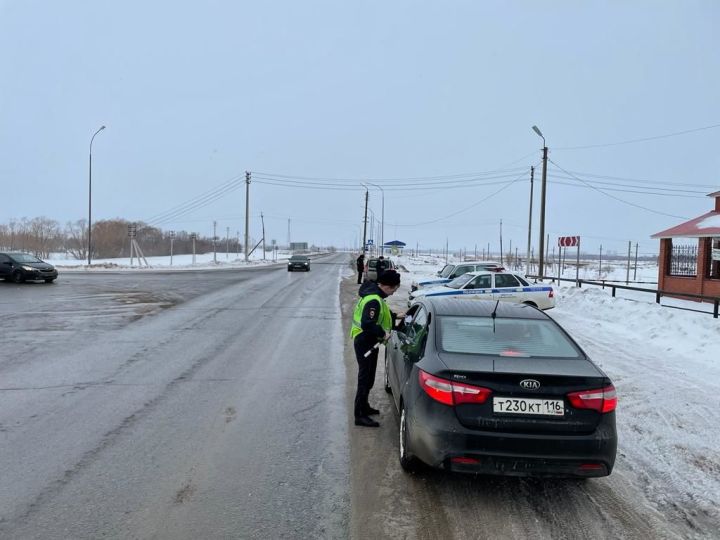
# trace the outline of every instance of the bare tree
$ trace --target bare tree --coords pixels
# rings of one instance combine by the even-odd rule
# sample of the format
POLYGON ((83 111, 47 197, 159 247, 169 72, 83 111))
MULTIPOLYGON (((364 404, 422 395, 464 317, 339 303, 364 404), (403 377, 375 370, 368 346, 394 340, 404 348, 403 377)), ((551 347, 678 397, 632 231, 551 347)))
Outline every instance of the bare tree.
POLYGON ((81 219, 74 222, 68 222, 65 229, 66 239, 66 251, 75 258, 81 260, 87 259, 87 222, 85 219, 81 219))

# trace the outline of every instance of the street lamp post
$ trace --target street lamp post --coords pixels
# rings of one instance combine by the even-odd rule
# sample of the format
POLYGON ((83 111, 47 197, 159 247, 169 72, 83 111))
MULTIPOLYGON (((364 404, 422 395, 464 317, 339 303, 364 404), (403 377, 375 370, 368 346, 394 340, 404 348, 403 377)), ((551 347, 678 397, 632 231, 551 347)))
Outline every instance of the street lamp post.
POLYGON ((91 266, 92 254, 91 230, 92 226, 92 146, 94 138, 100 131, 104 130, 106 126, 102 125, 93 135, 90 142, 89 161, 89 199, 88 222, 88 266, 91 266))
POLYGON ((381 239, 380 237, 381 245, 381 254, 384 255, 384 197, 384 192, 383 188, 376 184, 369 182, 365 182, 368 184, 380 189, 382 197, 381 220, 381 239))
POLYGON ((543 139, 543 163, 541 187, 541 199, 540 222, 539 256, 538 273, 541 280, 544 276, 545 237, 545 221, 546 199, 547 158, 548 150, 543 134, 537 126, 533 125, 532 127, 533 131, 543 139))

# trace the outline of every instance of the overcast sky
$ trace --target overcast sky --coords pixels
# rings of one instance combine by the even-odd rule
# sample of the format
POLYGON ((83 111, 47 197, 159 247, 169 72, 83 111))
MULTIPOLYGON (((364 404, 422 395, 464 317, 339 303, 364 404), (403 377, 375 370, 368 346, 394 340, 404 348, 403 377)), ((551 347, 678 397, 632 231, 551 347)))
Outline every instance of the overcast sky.
MULTIPOLYGON (((625 251, 629 240, 640 243, 640 253, 658 252, 649 235, 711 210, 714 203, 703 195, 720 189, 720 126, 720 90, 720 1, 702 1, 378 1, 146 1, 0 1, 0 219, 45 216, 64 222, 88 217, 88 142, 100 125, 107 125, 93 143, 93 220, 118 217, 209 235, 216 219, 219 235, 243 233, 245 214, 244 170, 253 171, 250 200, 251 235, 259 240, 263 211, 267 238, 286 243, 290 218, 291 240, 350 247, 362 237, 364 178, 384 189, 385 238, 422 246, 480 249, 488 244, 497 251, 501 218, 505 246, 526 248, 531 165, 537 165, 533 211, 533 244, 537 250, 542 139, 530 129, 535 124, 543 131, 549 148, 546 228, 553 246, 557 235, 581 235, 586 248, 625 251), (649 141, 613 144, 648 137, 649 141)), ((380 222, 383 207, 380 189, 370 186, 370 208, 380 222)))

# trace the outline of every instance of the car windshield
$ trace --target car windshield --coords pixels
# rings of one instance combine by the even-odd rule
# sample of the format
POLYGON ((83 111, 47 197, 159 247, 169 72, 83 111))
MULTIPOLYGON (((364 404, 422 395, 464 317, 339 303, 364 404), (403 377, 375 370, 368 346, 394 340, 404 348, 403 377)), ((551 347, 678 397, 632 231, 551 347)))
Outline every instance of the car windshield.
POLYGON ((23 263, 35 263, 42 262, 41 260, 31 255, 25 254, 12 254, 11 256, 16 262, 23 263))
POLYGON ((458 289, 462 288, 464 285, 476 276, 469 274, 463 274, 446 284, 447 287, 458 289))
POLYGON ((551 320, 525 319, 513 319, 482 317, 441 316, 439 320, 440 347, 444 352, 515 357, 547 357, 569 359, 583 358, 581 353, 560 329, 551 320))
POLYGON ((440 277, 447 278, 452 272, 455 266, 456 265, 445 265, 441 271, 440 273, 440 277))
POLYGON ((293 256, 290 257, 292 258, 288 259, 293 262, 306 262, 309 260, 307 256, 303 256, 295 255, 293 256))

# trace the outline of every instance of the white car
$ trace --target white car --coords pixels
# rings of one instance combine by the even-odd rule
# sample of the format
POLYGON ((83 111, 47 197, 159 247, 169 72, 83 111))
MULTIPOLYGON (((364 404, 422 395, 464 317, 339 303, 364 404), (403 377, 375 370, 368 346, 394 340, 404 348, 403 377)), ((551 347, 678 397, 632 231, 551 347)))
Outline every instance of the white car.
POLYGON ((555 307, 555 300, 554 291, 551 285, 541 283, 531 284, 521 275, 503 270, 491 271, 483 271, 466 273, 443 285, 416 290, 410 294, 409 307, 418 297, 441 296, 449 296, 465 299, 488 300, 496 300, 533 305, 538 308, 544 310, 555 307))
POLYGON ((430 286, 436 286, 448 283, 458 277, 469 272, 474 272, 483 270, 500 269, 502 264, 494 261, 466 261, 466 262, 450 264, 445 265, 442 270, 438 271, 437 278, 430 278, 422 280, 413 281, 411 285, 411 292, 430 286))

